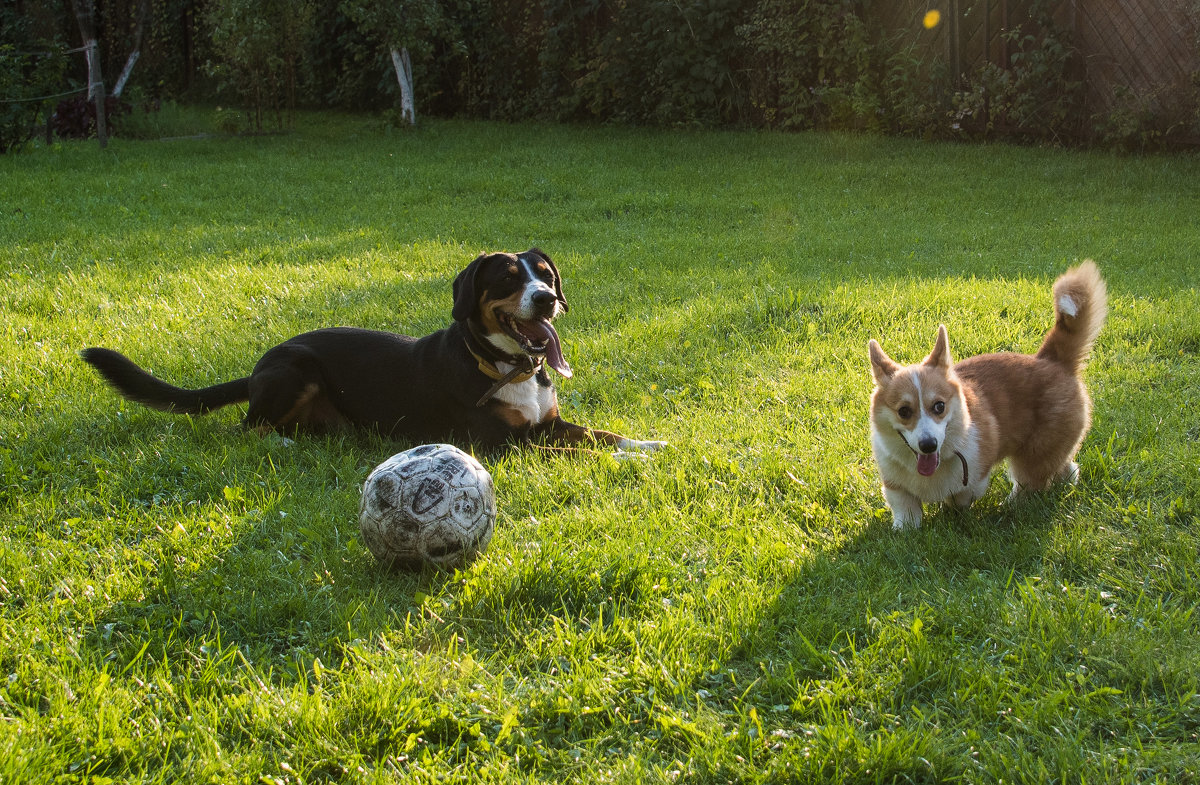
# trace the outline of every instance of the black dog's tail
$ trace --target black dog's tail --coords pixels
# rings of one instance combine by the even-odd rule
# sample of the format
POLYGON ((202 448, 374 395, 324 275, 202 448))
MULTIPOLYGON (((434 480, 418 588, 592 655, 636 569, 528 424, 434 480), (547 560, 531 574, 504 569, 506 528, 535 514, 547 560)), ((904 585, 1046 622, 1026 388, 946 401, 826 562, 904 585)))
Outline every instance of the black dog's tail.
POLYGON ((157 410, 183 414, 202 414, 227 405, 249 400, 249 376, 197 390, 182 389, 159 380, 118 352, 109 349, 93 347, 81 351, 81 358, 95 368, 107 382, 126 398, 157 410))

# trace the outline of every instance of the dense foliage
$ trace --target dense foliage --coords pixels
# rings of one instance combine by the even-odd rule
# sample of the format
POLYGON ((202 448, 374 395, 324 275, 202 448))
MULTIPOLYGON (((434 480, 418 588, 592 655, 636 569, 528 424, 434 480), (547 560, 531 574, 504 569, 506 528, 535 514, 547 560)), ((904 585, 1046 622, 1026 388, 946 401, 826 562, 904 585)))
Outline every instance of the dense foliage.
POLYGON ((233 88, 252 108, 252 122, 255 130, 262 130, 264 112, 273 112, 279 126, 284 124, 284 111, 295 109, 298 67, 312 33, 313 7, 311 0, 209 0, 205 19, 209 27, 215 58, 208 66, 209 72, 219 78, 221 84, 233 88))
MULTIPOLYGON (((399 93, 388 50, 408 49, 414 62, 418 115, 620 123, 660 126, 862 129, 932 138, 1009 138, 1057 143, 1151 141, 1200 138, 1200 78, 1195 78, 1189 93, 1118 116, 1088 110, 1082 58, 1063 19, 1061 1, 1015 0, 1007 4, 1002 57, 956 70, 939 38, 893 4, 864 0, 408 0, 383 4, 359 0, 151 0, 144 59, 132 83, 151 97, 235 101, 247 108, 246 124, 260 129, 265 115, 284 125, 283 109, 297 104, 372 111, 394 107, 399 93)), ((129 50, 139 0, 97 0, 106 73, 116 73, 129 50)), ((69 4, 60 0, 61 10, 23 13, 47 34, 74 41, 69 4)))
MULTIPOLYGON (((51 125, 55 134, 64 138, 88 138, 97 134, 97 104, 95 100, 89 100, 82 95, 58 101, 51 119, 51 125)), ((117 118, 130 112, 131 108, 129 104, 114 96, 107 96, 104 101, 106 122, 109 133, 117 133, 117 118)))
POLYGON ((36 36, 30 19, 16 12, 16 8, 5 0, 0 6, 0 152, 5 152, 28 141, 34 132, 38 115, 49 96, 57 92, 62 82, 65 59, 60 53, 61 47, 56 42, 36 36))

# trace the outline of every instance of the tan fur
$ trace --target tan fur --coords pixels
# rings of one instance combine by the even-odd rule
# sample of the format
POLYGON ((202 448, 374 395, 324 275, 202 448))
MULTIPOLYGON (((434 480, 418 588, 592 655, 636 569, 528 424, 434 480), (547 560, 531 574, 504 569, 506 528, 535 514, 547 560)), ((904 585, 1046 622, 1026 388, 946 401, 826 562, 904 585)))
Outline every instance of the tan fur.
POLYGON ((517 407, 506 405, 501 405, 496 407, 496 412, 501 419, 514 428, 527 426, 531 424, 527 416, 517 407))
POLYGON ((522 294, 519 290, 506 298, 499 300, 490 300, 486 292, 480 299, 480 320, 487 334, 502 334, 504 331, 500 323, 497 313, 512 314, 519 311, 522 294))
MULTIPOLYGON (((315 432, 338 430, 349 426, 349 422, 337 410, 314 382, 305 386, 292 408, 280 418, 275 428, 290 428, 297 425, 315 432)), ((264 429, 260 426, 257 430, 261 436, 271 429, 264 429)))
POLYGON ((951 500, 964 507, 986 492, 988 476, 997 463, 1008 458, 1014 493, 1044 489, 1055 480, 1074 480, 1078 469, 1073 459, 1090 425, 1091 400, 1079 375, 1106 315, 1106 288, 1094 263, 1087 261, 1063 274, 1053 286, 1055 322, 1036 355, 999 353, 975 356, 952 365, 947 330, 941 325, 933 351, 920 364, 904 367, 894 362, 873 339, 868 346, 876 387, 871 400, 872 445, 896 528, 920 525, 922 503, 951 500), (937 441, 936 454, 924 456, 925 469, 936 460, 936 470, 927 476, 918 473, 918 440, 937 441))

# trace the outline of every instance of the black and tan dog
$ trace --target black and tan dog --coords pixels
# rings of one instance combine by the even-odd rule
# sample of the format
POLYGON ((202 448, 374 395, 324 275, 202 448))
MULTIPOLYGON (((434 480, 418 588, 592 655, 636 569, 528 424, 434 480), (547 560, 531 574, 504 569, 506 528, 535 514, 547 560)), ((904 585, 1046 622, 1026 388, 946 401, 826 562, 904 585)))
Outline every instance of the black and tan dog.
POLYGON ((541 441, 570 445, 598 442, 623 450, 647 452, 660 448, 663 442, 639 441, 569 423, 560 417, 556 395, 546 365, 567 378, 572 375, 551 320, 567 310, 558 270, 547 254, 535 248, 520 254, 503 253, 481 254, 453 282, 453 324, 421 339, 386 332, 347 327, 322 329, 298 335, 268 350, 247 377, 195 390, 181 389, 157 379, 115 350, 89 347, 81 354, 122 396, 153 408, 174 413, 201 414, 227 405, 249 401, 244 426, 263 432, 321 432, 350 426, 376 429, 383 434, 419 442, 459 439, 490 448, 509 442, 541 441))

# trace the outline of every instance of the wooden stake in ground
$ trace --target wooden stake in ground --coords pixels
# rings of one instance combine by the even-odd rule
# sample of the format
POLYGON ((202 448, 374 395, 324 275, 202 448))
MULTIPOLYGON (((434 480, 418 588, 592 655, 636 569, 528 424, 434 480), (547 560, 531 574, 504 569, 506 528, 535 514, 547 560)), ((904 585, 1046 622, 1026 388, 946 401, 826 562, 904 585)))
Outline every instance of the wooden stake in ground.
POLYGON ((96 123, 98 140, 102 149, 106 147, 107 139, 105 116, 105 91, 103 82, 94 21, 94 0, 71 0, 83 40, 83 45, 88 67, 88 101, 94 101, 96 108, 96 123))

